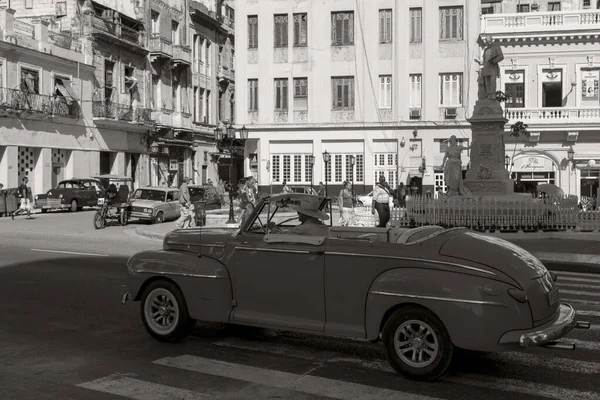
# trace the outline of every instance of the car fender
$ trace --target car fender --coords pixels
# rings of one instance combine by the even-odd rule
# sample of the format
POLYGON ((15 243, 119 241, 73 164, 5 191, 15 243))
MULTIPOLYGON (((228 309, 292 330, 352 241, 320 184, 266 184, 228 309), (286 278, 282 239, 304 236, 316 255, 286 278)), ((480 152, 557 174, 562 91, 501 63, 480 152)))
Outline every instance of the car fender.
POLYGON ((202 321, 229 322, 229 316, 232 310, 232 290, 230 276, 228 270, 219 260, 206 256, 200 257, 196 254, 176 251, 161 251, 147 251, 135 254, 127 261, 128 277, 128 288, 134 300, 139 301, 146 285, 156 279, 168 279, 177 284, 183 293, 191 317, 202 321))
POLYGON ((519 303, 508 294, 508 289, 514 287, 505 282, 481 275, 477 272, 469 273, 451 271, 413 268, 396 268, 384 272, 374 279, 367 295, 365 320, 367 339, 374 340, 378 338, 386 318, 398 308, 407 305, 416 305, 424 307, 435 313, 444 324, 454 345, 465 349, 483 351, 499 350, 498 340, 506 332, 511 330, 526 329, 533 327, 531 312, 527 303, 519 303))

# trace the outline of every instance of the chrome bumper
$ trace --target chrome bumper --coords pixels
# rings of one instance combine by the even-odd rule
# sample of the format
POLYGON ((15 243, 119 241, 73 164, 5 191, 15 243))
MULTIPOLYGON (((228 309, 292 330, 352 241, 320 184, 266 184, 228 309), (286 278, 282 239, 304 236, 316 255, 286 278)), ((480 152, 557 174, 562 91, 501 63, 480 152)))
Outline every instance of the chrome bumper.
POLYGON ((131 294, 129 291, 125 293, 122 297, 121 304, 123 305, 130 299, 131 295, 131 294))

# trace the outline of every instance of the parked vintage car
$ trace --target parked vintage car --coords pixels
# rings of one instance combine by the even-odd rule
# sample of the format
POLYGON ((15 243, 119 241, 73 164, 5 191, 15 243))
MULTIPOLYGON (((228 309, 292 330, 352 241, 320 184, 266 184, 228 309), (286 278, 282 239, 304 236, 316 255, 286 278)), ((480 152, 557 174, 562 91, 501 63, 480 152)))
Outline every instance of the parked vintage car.
POLYGON ((194 204, 201 201, 205 201, 205 210, 221 209, 221 200, 217 191, 216 187, 209 185, 189 185, 190 198, 192 203, 194 204))
POLYGON ((139 220, 149 221, 153 223, 161 223, 166 220, 179 218, 180 214, 179 192, 178 189, 161 187, 145 187, 136 189, 130 198, 130 207, 129 218, 136 218, 139 220))
POLYGON ((137 253, 128 260, 128 292, 122 297, 123 304, 130 298, 140 302, 142 322, 149 334, 161 341, 178 341, 192 330, 196 320, 220 322, 317 334, 382 341, 391 365, 399 372, 418 380, 433 380, 442 376, 450 364, 456 349, 480 351, 506 351, 532 346, 575 347, 555 342, 575 328, 587 328, 590 323, 577 321, 574 307, 561 302, 555 276, 536 258, 518 246, 493 236, 461 228, 445 229, 435 226, 414 228, 378 228, 330 227, 326 237, 287 234, 288 229, 299 224, 298 214, 290 211, 290 205, 318 200, 319 209, 326 210, 327 199, 303 194, 281 194, 263 199, 247 222, 237 230, 218 228, 174 230, 165 237, 162 250, 137 253))
POLYGON ((40 208, 42 213, 52 210, 59 209, 69 209, 74 212, 80 210, 84 207, 96 207, 99 195, 100 196, 104 188, 98 179, 84 179, 75 178, 61 181, 60 181, 56 188, 50 190, 45 194, 36 195, 34 200, 35 208, 40 208))

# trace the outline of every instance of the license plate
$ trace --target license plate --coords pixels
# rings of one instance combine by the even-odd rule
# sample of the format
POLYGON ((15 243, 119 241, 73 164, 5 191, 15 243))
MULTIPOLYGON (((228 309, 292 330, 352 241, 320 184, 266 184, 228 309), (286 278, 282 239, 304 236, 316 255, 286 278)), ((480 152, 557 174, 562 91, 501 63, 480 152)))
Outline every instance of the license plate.
POLYGON ((98 205, 100 205, 104 204, 104 200, 103 198, 99 198, 98 201, 98 205))
POLYGON ((550 292, 548 294, 548 301, 550 305, 552 305, 558 301, 559 297, 559 290, 557 287, 550 292))

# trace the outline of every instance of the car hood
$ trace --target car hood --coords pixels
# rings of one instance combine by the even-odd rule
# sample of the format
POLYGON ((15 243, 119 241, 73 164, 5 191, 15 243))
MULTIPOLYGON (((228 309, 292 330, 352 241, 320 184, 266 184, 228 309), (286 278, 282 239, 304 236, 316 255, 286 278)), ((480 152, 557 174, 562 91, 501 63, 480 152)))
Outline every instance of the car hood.
POLYGON ((226 245, 232 238, 233 234, 238 228, 202 228, 182 229, 177 229, 170 232, 166 235, 163 244, 163 250, 171 250, 191 252, 198 254, 202 248, 202 255, 207 255, 219 258, 223 252, 226 245))
POLYGON ((449 238, 441 247, 439 253, 440 255, 479 263, 488 267, 492 270, 501 272, 509 276, 517 282, 523 289, 527 289, 532 280, 542 277, 547 273, 547 269, 540 260, 524 249, 510 242, 491 235, 470 231, 464 231, 449 238))
POLYGON ((150 200, 136 199, 131 201, 131 205, 133 206, 140 207, 146 207, 151 208, 161 204, 165 202, 163 202, 150 200))

